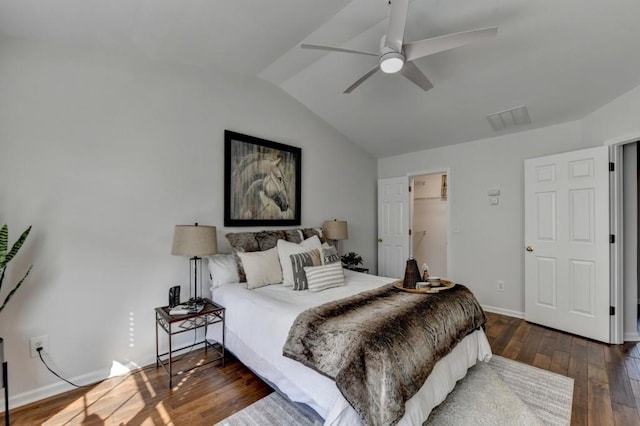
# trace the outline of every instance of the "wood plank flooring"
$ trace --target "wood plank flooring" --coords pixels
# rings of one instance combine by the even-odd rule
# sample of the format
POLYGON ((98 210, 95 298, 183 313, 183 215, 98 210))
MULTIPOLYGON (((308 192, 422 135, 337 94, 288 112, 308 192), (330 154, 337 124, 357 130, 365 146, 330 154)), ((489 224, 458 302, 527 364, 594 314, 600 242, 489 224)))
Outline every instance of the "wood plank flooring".
MULTIPOLYGON (((153 366, 131 375, 106 380, 89 388, 79 389, 11 411, 11 425, 211 425, 271 393, 271 389, 233 357, 228 355, 225 367, 213 364, 194 370, 175 380, 173 389, 169 389, 167 377, 163 370, 153 366)), ((610 346, 528 323, 522 320, 495 314, 488 313, 487 334, 495 354, 574 378, 575 382, 572 418, 572 425, 604 426, 609 425, 640 426, 640 343, 631 343, 610 346)), ((203 355, 197 351, 189 356, 189 362, 196 362, 203 355)), ((0 415, 0 425, 5 419, 0 415)))

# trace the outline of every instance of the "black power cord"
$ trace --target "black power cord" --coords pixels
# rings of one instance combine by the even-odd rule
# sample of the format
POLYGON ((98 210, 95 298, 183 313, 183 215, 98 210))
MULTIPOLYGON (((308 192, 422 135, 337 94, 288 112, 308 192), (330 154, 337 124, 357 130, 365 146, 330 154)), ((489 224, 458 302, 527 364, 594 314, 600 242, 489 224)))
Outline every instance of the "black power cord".
POLYGON ((78 385, 72 382, 61 376, 49 367, 42 355, 42 353, 43 347, 39 347, 36 349, 40 358, 40 359, 47 369, 54 375, 60 379, 73 386, 77 388, 83 388, 92 387, 101 381, 86 385, 78 385))
MULTIPOLYGON (((73 386, 77 388, 87 388, 92 387, 102 382, 107 379, 99 380, 91 384, 83 385, 78 385, 61 376, 48 366, 48 365, 44 359, 41 352, 44 349, 40 347, 36 349, 39 355, 40 359, 47 369, 54 375, 60 379, 73 386)), ((125 378, 136 373, 152 368, 156 368, 155 364, 151 364, 151 365, 144 367, 131 371, 125 376, 122 377, 125 378)))
MULTIPOLYGON (((42 355, 42 347, 35 348, 36 349, 40 359, 50 373, 60 379, 72 386, 78 388, 86 388, 95 386, 97 384, 102 382, 104 380, 100 380, 90 384, 84 385, 78 385, 63 377, 50 368, 44 359, 42 355)), ((175 359, 174 362, 182 360, 183 358, 191 352, 193 348, 196 344, 197 337, 197 333, 194 333, 194 342, 186 353, 180 355, 179 358, 175 359)), ((137 369, 134 371, 130 371, 125 377, 152 368, 157 368, 155 364, 151 364, 151 365, 137 369)))

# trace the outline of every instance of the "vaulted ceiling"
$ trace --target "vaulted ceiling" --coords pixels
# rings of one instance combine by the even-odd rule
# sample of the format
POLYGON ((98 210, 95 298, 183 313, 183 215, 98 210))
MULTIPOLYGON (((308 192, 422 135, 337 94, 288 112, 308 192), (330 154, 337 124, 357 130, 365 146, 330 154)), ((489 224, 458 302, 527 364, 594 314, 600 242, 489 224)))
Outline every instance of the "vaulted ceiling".
POLYGON ((415 62, 435 87, 426 92, 398 75, 376 74, 348 95, 341 92, 377 63, 375 57, 300 49, 300 43, 326 44, 376 52, 387 26, 388 0, 226 0, 0 0, 0 35, 99 49, 107 49, 160 61, 193 65, 219 71, 254 75, 280 87, 373 156, 381 157, 473 140, 578 119, 640 84, 640 3, 636 0, 484 0, 414 0, 409 3, 405 40, 409 41, 497 25, 497 38, 438 53, 415 62), (485 115, 525 105, 532 123, 495 133, 485 115))

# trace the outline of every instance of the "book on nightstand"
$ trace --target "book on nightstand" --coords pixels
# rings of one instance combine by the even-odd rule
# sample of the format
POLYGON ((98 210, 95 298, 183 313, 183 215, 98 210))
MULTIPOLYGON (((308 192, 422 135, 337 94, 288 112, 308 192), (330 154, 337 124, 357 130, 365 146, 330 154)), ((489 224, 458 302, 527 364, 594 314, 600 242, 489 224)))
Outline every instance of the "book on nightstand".
POLYGON ((198 305, 180 304, 170 309, 169 314, 172 315, 179 315, 192 314, 199 313, 205 306, 200 304, 198 305))

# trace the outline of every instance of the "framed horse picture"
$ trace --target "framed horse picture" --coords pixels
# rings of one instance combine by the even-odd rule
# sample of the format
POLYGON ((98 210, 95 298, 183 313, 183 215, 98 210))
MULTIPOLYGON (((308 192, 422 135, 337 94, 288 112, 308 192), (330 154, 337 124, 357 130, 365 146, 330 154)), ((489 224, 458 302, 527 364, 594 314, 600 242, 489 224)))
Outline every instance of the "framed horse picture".
POLYGON ((225 166, 224 201, 224 226, 274 226, 301 225, 301 148, 291 146, 230 131, 225 129, 225 166))

